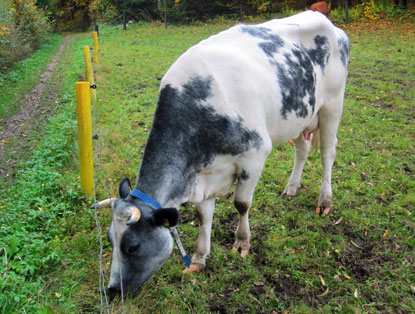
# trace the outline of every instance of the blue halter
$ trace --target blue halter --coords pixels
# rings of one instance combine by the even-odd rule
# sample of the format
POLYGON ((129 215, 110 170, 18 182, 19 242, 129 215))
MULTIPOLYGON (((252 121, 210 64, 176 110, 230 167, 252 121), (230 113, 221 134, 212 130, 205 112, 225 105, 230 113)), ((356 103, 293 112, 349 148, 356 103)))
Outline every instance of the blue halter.
POLYGON ((136 198, 140 199, 145 202, 151 205, 156 208, 162 208, 162 207, 159 203, 149 196, 143 192, 137 189, 135 189, 129 194, 132 196, 136 198))
MULTIPOLYGON (((182 241, 180 235, 178 228, 175 226, 173 227, 169 227, 169 230, 171 234, 175 241, 176 245, 187 268, 189 268, 191 263, 190 257, 188 256, 186 252, 182 241)), ((134 189, 130 194, 130 195, 147 203, 158 209, 162 208, 162 206, 156 201, 148 195, 141 191, 137 189, 134 189)))

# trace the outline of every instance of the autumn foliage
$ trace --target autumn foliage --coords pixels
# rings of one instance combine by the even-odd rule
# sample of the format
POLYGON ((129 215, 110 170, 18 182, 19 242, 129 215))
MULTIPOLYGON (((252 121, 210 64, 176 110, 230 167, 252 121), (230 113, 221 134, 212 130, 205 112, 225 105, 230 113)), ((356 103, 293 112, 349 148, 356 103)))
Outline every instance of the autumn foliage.
POLYGON ((7 70, 15 62, 24 58, 27 54, 36 49, 45 41, 51 28, 47 17, 47 13, 37 7, 34 0, 2 0, 0 3, 0 72, 7 70))

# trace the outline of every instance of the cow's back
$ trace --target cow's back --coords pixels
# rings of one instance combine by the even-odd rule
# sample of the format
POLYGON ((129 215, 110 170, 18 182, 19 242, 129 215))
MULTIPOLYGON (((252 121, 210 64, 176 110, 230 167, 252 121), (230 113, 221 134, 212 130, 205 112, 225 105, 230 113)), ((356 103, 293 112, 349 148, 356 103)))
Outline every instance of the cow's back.
POLYGON ((279 143, 298 136, 312 120, 319 109, 326 101, 330 94, 344 88, 347 71, 348 43, 347 36, 320 13, 308 11, 291 17, 273 20, 259 25, 238 25, 212 36, 189 49, 175 62, 163 78, 161 89, 167 85, 180 89, 195 77, 210 78, 209 96, 203 103, 212 107, 219 114, 223 114, 243 120, 247 128, 256 130, 261 136, 270 138, 273 143, 279 143), (296 69, 297 73, 291 74, 296 66, 305 69, 296 69))

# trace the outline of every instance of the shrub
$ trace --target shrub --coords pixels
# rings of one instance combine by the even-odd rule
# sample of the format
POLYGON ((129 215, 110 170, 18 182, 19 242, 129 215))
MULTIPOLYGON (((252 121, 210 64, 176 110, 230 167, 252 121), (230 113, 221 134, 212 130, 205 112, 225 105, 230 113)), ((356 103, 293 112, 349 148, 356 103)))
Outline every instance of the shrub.
POLYGON ((46 41, 49 32, 51 28, 44 11, 37 8, 34 0, 5 0, 0 2, 0 72, 4 72, 11 68, 15 62, 23 59, 32 51, 40 47, 41 44, 46 41))

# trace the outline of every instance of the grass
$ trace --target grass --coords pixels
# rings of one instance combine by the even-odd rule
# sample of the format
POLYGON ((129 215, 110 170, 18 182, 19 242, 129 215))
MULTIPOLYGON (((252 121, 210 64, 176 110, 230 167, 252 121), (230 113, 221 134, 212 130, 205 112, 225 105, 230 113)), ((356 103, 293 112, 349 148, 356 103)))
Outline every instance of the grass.
MULTIPOLYGON (((49 123, 42 129, 36 129, 37 133, 29 136, 34 138, 28 151, 17 151, 11 156, 6 149, 6 158, 16 158, 22 160, 16 166, 14 175, 1 181, 0 188, 1 197, 0 204, 0 248, 2 276, 0 278, 0 309, 1 313, 36 312, 47 312, 48 298, 57 298, 53 290, 48 289, 52 282, 48 281, 47 274, 58 267, 62 267, 67 257, 63 252, 65 243, 65 236, 69 236, 74 228, 73 222, 86 198, 80 194, 75 167, 73 163, 74 139, 76 135, 76 117, 74 109, 74 95, 73 90, 76 83, 84 73, 81 45, 89 44, 91 40, 83 35, 75 37, 64 52, 54 71, 51 87, 45 90, 51 98, 45 97, 41 101, 49 101, 49 106, 54 108, 54 116, 45 115, 49 123)), ((86 216, 86 224, 81 222, 85 218, 81 216, 76 219, 76 225, 82 228, 89 228, 89 216, 86 216)), ((36 59, 44 57, 41 55, 33 55, 34 65, 41 61, 36 59)), ((53 55, 54 47, 51 46, 44 54, 53 55)), ((27 69, 28 75, 32 74, 32 69, 27 69)), ((25 76, 24 69, 21 75, 25 76)))
MULTIPOLYGON (((352 46, 350 70, 343 116, 339 132, 338 152, 333 172, 334 213, 327 217, 317 217, 314 212, 318 197, 321 173, 319 152, 306 163, 303 181, 304 187, 296 198, 287 199, 280 196, 288 179, 293 162, 293 147, 288 145, 275 147, 267 162, 254 196, 254 204, 250 215, 252 252, 245 260, 231 253, 237 221, 237 214, 231 199, 219 200, 215 214, 212 235, 212 250, 205 273, 182 276, 184 266, 176 249, 160 271, 144 286, 138 297, 125 300, 125 312, 158 313, 196 312, 253 313, 409 313, 415 309, 415 242, 414 235, 415 184, 413 178, 415 171, 414 142, 415 34, 413 24, 379 23, 353 24, 347 27, 352 46)), ((119 28, 102 28, 100 35, 100 64, 96 67, 97 97, 95 132, 99 134, 97 153, 97 186, 98 198, 116 197, 119 180, 126 175, 135 180, 144 146, 152 123, 160 78, 179 55, 198 41, 229 26, 225 23, 163 29, 161 25, 134 25, 126 33, 119 28)), ((42 156, 58 151, 65 151, 62 161, 53 171, 45 170, 45 179, 57 172, 58 189, 40 189, 35 196, 50 216, 56 210, 58 215, 42 226, 46 237, 53 239, 46 255, 58 252, 47 269, 34 269, 33 275, 27 274, 29 282, 40 276, 34 287, 38 295, 6 308, 11 312, 26 309, 46 313, 98 312, 100 308, 98 286, 98 239, 93 217, 78 193, 76 152, 74 129, 74 97, 67 96, 67 100, 56 120, 52 121, 49 135, 38 149, 42 156), (65 123, 70 123, 65 142, 54 147, 45 146, 65 123)), ((182 207, 179 226, 188 253, 193 253, 198 231, 198 224, 193 205, 182 207)), ((69 94, 74 77, 82 77, 80 46, 90 38, 80 38, 72 46, 60 69, 71 77, 66 86, 69 94)), ((103 267, 108 281, 112 250, 104 235, 103 267)), ((15 207, 20 210, 26 201, 31 212, 37 209, 31 193, 15 207)), ((99 216, 102 225, 107 229, 112 218, 110 211, 101 211, 99 216)), ((120 313, 122 309, 119 300, 110 304, 110 312, 120 313)), ((26 262, 32 253, 28 252, 22 257, 26 262)), ((25 187, 25 176, 17 189, 25 187)), ((14 292, 23 293, 20 285, 14 292)), ((8 215, 13 209, 6 207, 8 215)))
POLYGON ((42 46, 28 58, 16 64, 10 72, 0 74, 0 119, 4 118, 13 114, 19 109, 19 104, 24 100, 24 95, 30 92, 36 85, 38 83, 39 77, 45 70, 47 65, 53 56, 58 50, 62 42, 62 36, 55 34, 50 36, 50 40, 42 46))

